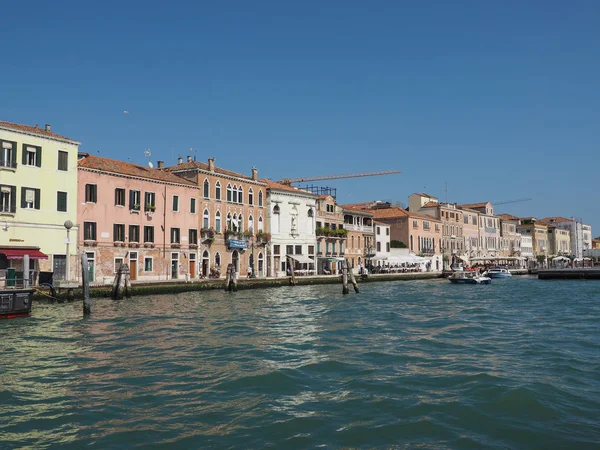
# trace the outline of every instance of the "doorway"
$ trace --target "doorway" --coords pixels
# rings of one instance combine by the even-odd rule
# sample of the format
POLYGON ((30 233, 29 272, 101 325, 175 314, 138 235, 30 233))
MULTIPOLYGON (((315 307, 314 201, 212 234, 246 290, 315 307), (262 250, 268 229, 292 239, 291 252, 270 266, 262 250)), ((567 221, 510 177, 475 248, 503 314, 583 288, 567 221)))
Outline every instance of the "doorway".
POLYGON ((258 254, 258 275, 259 277, 263 277, 264 275, 264 260, 262 252, 258 254))
POLYGON ((131 282, 137 280, 137 265, 138 253, 136 252, 130 252, 129 255, 130 278, 131 282))
POLYGON ((53 274, 54 272, 53 279, 56 280, 66 280, 66 255, 56 255, 56 253, 53 257, 53 274))
POLYGON ((179 269, 179 253, 171 253, 171 278, 174 279, 178 279, 179 269))
POLYGON ((209 263, 210 259, 208 251, 204 250, 202 257, 202 270, 201 268, 202 277, 205 278, 209 276, 209 263))
POLYGON ((190 253, 189 256, 189 273, 191 278, 195 278, 196 276, 196 253, 190 253))

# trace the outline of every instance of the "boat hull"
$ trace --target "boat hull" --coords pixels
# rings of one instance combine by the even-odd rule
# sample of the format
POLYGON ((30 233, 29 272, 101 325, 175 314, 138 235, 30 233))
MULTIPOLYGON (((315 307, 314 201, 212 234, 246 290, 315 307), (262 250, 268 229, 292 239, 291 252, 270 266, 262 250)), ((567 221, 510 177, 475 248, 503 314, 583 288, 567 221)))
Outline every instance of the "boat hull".
POLYGON ((31 289, 2 289, 0 292, 0 319, 10 319, 30 315, 33 296, 34 291, 31 289))
POLYGON ((488 275, 487 276, 493 279, 510 278, 512 277, 512 274, 508 273, 488 273, 488 275))
POLYGON ((453 284, 490 284, 492 280, 488 278, 486 279, 464 278, 449 278, 449 281, 453 284))

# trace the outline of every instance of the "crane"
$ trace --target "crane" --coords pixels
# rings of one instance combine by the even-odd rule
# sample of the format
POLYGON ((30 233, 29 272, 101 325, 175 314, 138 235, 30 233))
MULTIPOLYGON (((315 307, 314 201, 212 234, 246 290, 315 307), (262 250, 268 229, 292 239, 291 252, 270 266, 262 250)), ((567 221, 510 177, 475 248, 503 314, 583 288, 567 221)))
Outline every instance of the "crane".
POLYGON ((499 205, 514 203, 529 201, 533 200, 531 199, 533 198, 521 198, 523 199, 518 199, 505 201, 495 202, 491 202, 494 206, 499 205))
POLYGON ((338 179, 353 178, 373 176, 389 175, 402 173, 400 171, 392 170, 382 170, 384 171, 368 172, 345 174, 333 175, 317 176, 307 177, 291 178, 287 178, 280 181, 280 183, 288 185, 295 183, 326 180, 338 179))

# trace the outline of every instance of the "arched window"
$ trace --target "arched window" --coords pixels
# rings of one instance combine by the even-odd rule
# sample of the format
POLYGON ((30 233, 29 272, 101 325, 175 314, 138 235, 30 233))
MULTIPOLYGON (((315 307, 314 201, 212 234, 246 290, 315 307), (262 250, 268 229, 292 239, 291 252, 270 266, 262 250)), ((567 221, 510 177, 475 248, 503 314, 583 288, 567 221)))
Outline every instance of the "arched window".
POLYGON ((244 227, 243 226, 243 217, 241 213, 238 217, 238 230, 239 232, 243 232, 244 227))
POLYGON ((208 180, 206 179, 205 178, 203 185, 203 194, 204 198, 209 198, 210 185, 208 180))
POLYGON ((258 222, 258 230, 259 232, 263 232, 264 230, 263 220, 262 216, 260 216, 258 222))
POLYGON ((206 229, 210 228, 209 213, 208 209, 205 209, 203 213, 203 223, 202 227, 206 229))
POLYGON ((251 188, 249 188, 248 195, 248 203, 249 205, 253 205, 253 189, 251 188))
POLYGON ((238 203, 242 204, 243 202, 243 188, 244 187, 240 186, 238 192, 238 203))
POLYGON ((230 231, 230 230, 234 229, 232 227, 232 220, 231 213, 228 213, 226 220, 226 230, 230 231))
POLYGON ((227 201, 230 202, 232 201, 232 189, 230 184, 228 184, 227 187, 227 201))
POLYGON ((263 254, 261 251, 258 255, 258 276, 260 277, 264 276, 264 261, 263 254))
POLYGON ((217 252, 215 255, 215 267, 219 268, 221 265, 221 258, 219 253, 217 252))
POLYGON ((309 208, 307 215, 308 216, 307 225, 307 233, 310 234, 314 234, 314 221, 313 219, 314 213, 312 209, 313 208, 309 208))
POLYGON ((263 206, 263 194, 262 190, 259 191, 258 200, 258 206, 261 207, 263 206))
POLYGON ((221 231, 221 215, 219 211, 217 211, 215 215, 215 231, 218 233, 222 232, 221 231))
POLYGON ((234 185, 233 188, 233 203, 238 203, 238 190, 236 185, 234 185))
POLYGON ((215 185, 215 199, 217 200, 221 200, 221 185, 219 181, 217 181, 215 185))
POLYGON ((248 219, 248 231, 252 232, 253 233, 255 232, 254 228, 253 217, 251 214, 248 219))
POLYGON ((312 218, 314 215, 312 208, 310 208, 309 207, 308 212, 307 214, 309 218, 312 218))
POLYGON ((280 209, 279 205, 275 205, 273 208, 273 214, 278 214, 276 215, 280 214, 280 209))
POLYGON ((239 231, 238 226, 238 219, 237 214, 234 214, 231 223, 231 229, 236 232, 239 231))

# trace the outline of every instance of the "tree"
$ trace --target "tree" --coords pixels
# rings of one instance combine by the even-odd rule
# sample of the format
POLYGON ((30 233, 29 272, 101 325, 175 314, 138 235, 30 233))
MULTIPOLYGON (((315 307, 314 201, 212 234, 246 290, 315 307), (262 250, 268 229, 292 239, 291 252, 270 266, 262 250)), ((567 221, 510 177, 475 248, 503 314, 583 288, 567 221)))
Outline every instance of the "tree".
POLYGON ((403 241, 395 240, 391 240, 390 243, 390 247, 393 248, 407 248, 407 245, 402 242, 403 241))

